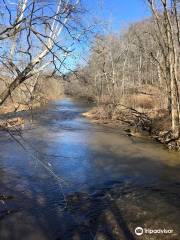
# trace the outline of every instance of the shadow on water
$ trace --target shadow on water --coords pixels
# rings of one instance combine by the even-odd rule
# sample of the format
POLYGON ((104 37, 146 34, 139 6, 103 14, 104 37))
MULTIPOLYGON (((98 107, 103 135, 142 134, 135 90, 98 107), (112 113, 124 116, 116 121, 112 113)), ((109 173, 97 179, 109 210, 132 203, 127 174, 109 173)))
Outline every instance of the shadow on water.
MULTIPOLYGON (((159 239, 176 240, 180 234, 180 224, 179 220, 180 214, 180 165, 177 160, 179 155, 169 153, 158 145, 148 141, 137 140, 133 141, 115 130, 91 124, 79 115, 86 109, 86 105, 68 100, 64 100, 45 110, 44 114, 40 113, 34 116, 34 127, 23 133, 23 137, 33 146, 32 153, 51 166, 56 174, 65 180, 67 184, 58 185, 56 180, 36 161, 32 159, 32 155, 25 152, 6 134, 2 133, 0 139, 0 182, 1 194, 15 197, 8 199, 1 199, 0 206, 0 239, 5 240, 35 239, 40 240, 48 239, 56 240, 60 239, 87 240, 91 239, 104 240, 133 240, 138 239, 133 230, 138 226, 153 228, 169 228, 175 230, 173 235, 161 235, 160 239, 158 235, 150 236, 153 240, 159 239)), ((144 235, 142 239, 149 239, 148 235, 144 235)))
MULTIPOLYGON (((173 228, 178 235, 179 217, 180 205, 179 207, 180 197, 179 182, 174 182, 169 176, 176 174, 180 171, 180 167, 163 166, 165 173, 156 162, 150 161, 149 166, 153 166, 152 170, 157 168, 157 172, 151 173, 148 177, 147 173, 136 176, 137 170, 135 175, 130 171, 126 172, 119 177, 109 181, 99 178, 97 183, 93 182, 93 184, 86 182, 84 187, 77 186, 81 191, 77 192, 75 186, 73 192, 66 192, 66 196, 67 206, 64 201, 61 190, 57 184, 53 179, 40 169, 35 169, 36 173, 41 172, 41 176, 35 175, 23 176, 19 179, 8 181, 6 176, 6 172, 4 172, 5 182, 8 187, 5 187, 5 192, 16 197, 7 201, 7 208, 11 211, 0 223, 0 233, 1 239, 27 239, 27 234, 30 239, 96 239, 128 239, 126 240, 136 239, 134 232, 135 227, 145 225, 163 227, 165 226, 173 228), (158 171, 160 175, 157 182, 157 177, 158 171)), ((106 152, 103 159, 109 161, 110 156, 106 152)), ((165 236, 163 239, 178 239, 176 236, 171 238, 165 236)), ((118 162, 118 156, 112 157, 118 162)), ((96 151, 95 155, 101 154, 96 151)), ((149 161, 147 158, 142 161, 149 161)), ((3 182, 3 175, 0 180, 3 182)), ((138 160, 134 159, 135 163, 138 160)), ((19 174, 14 172, 14 175, 19 174)))
MULTIPOLYGON (((45 211, 44 207, 36 201, 35 202, 36 196, 33 192, 33 199, 29 199, 32 205, 38 207, 37 211, 24 208, 16 212, 11 210, 11 213, 7 217, 4 222, 1 223, 1 239, 129 239, 127 240, 135 239, 121 213, 114 203, 107 199, 102 200, 90 197, 84 193, 74 193, 73 195, 67 196, 68 203, 67 208, 60 212, 53 210, 45 211), (29 214, 29 210, 34 219, 32 220, 29 214), (22 216, 26 214, 26 219, 22 216), (56 227, 53 227, 55 223, 56 227), (37 227, 37 230, 34 228, 37 227)), ((18 200, 26 198, 24 196, 19 195, 18 200)), ((58 200, 62 202, 62 199, 58 200)))

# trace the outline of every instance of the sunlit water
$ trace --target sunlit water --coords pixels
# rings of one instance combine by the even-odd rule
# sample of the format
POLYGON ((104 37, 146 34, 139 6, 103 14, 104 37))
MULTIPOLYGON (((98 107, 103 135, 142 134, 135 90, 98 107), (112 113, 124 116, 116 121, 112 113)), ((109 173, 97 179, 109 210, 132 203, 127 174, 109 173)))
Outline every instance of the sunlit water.
POLYGON ((87 104, 67 98, 52 104, 47 108, 33 115, 33 123, 24 130, 21 137, 14 133, 14 135, 19 142, 15 141, 8 133, 1 132, 0 139, 0 194, 12 196, 13 198, 0 202, 0 239, 16 240, 73 239, 129 239, 180 239, 180 154, 169 152, 161 145, 152 141, 139 138, 129 138, 123 131, 93 124, 81 116, 81 113, 87 110, 87 104), (134 230, 137 226, 154 229, 173 229, 173 234, 143 234, 140 238, 135 235, 134 230))

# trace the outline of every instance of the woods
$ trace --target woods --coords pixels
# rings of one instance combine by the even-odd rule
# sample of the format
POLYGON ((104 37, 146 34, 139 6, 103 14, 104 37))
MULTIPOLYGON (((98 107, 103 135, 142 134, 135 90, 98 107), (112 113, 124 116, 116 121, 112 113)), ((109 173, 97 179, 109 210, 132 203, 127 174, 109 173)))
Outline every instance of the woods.
MULTIPOLYGON (((101 35, 97 35, 92 45, 90 56, 88 63, 84 68, 80 70, 80 76, 78 82, 80 80, 79 95, 86 95, 93 98, 105 110, 106 116, 109 110, 109 118, 118 111, 121 112, 118 106, 123 105, 137 110, 141 113, 145 113, 152 119, 168 119, 164 130, 169 131, 169 138, 172 140, 179 139, 180 135, 180 110, 179 106, 180 98, 179 99, 180 69, 179 65, 180 57, 180 47, 179 43, 180 37, 180 30, 179 25, 180 17, 179 12, 180 2, 175 0, 171 1, 154 1, 148 0, 147 3, 152 14, 152 17, 130 25, 127 29, 124 29, 119 35, 111 32, 101 35), (171 122, 169 127, 167 126, 169 121, 171 122), (84 88, 90 89, 86 92, 84 88)), ((72 88, 72 93, 77 90, 75 84, 72 88)))

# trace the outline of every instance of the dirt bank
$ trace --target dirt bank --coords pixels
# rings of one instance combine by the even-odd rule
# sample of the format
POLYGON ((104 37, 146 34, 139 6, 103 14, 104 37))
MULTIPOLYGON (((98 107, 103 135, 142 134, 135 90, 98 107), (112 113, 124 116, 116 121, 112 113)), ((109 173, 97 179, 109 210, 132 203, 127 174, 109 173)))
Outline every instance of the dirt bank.
POLYGON ((142 113, 135 110, 135 109, 123 107, 121 105, 121 109, 117 111, 116 107, 113 111, 111 106, 99 106, 93 108, 89 111, 82 114, 93 122, 99 124, 107 125, 111 127, 120 127, 126 132, 128 136, 143 137, 147 138, 148 137, 152 138, 159 142, 163 144, 170 150, 180 151, 180 139, 173 139, 171 130, 170 128, 171 124, 170 119, 167 112, 158 113, 158 118, 156 114, 149 113, 142 113))

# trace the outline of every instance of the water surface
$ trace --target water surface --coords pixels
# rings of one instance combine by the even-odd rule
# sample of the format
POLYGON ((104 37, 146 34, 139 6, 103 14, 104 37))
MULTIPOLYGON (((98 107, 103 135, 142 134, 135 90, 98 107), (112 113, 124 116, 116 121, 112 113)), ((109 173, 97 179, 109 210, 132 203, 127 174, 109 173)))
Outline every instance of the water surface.
POLYGON ((51 104, 46 108, 33 114, 33 123, 24 130, 21 136, 14 132, 15 141, 8 133, 1 132, 0 139, 0 194, 12 196, 8 199, 0 202, 0 239, 16 240, 77 239, 147 239, 180 239, 180 154, 169 152, 162 146, 152 141, 139 138, 129 138, 123 131, 90 123, 80 114, 88 109, 88 104, 67 98, 51 104), (138 226, 154 229, 173 229, 173 234, 150 235, 146 234, 138 238, 134 233, 134 229, 138 226))

